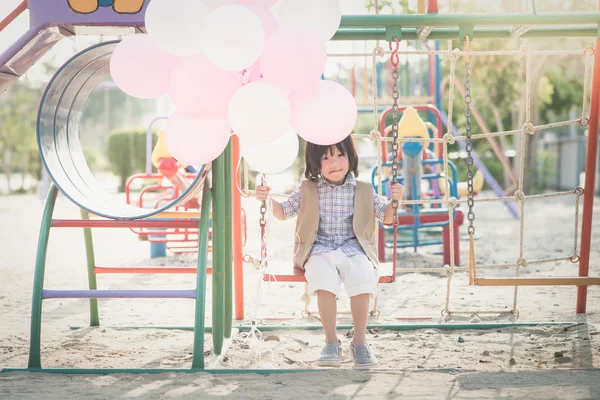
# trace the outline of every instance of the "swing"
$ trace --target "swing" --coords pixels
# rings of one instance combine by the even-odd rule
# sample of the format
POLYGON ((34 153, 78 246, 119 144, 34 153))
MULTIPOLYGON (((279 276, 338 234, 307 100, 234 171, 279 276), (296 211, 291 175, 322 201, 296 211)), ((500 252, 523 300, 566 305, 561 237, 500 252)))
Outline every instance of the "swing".
MULTIPOLYGON (((399 97, 398 86, 398 75, 399 57, 397 53, 399 46, 398 38, 394 37, 395 45, 395 49, 392 48, 392 42, 389 43, 389 48, 393 51, 390 57, 390 62, 392 67, 393 95, 393 116, 392 133, 393 137, 392 146, 393 159, 391 168, 392 172, 391 182, 394 184, 398 182, 398 140, 399 108, 398 101, 399 97)), ((287 264, 269 264, 263 274, 263 280, 271 282, 306 282, 304 271, 292 265, 287 264)), ((378 283, 392 283, 396 281, 396 269, 398 225, 398 201, 392 199, 394 236, 393 239, 393 258, 391 263, 382 263, 378 264, 377 269, 379 273, 379 278, 378 283)), ((265 261, 267 252, 265 241, 266 229, 266 221, 265 216, 267 209, 266 201, 263 201, 260 208, 261 218, 259 224, 261 227, 261 240, 262 245, 260 262, 256 261, 256 266, 267 265, 265 261)), ((377 299, 376 297, 374 308, 372 315, 377 312, 377 299)), ((246 262, 252 262, 247 256, 246 262)))

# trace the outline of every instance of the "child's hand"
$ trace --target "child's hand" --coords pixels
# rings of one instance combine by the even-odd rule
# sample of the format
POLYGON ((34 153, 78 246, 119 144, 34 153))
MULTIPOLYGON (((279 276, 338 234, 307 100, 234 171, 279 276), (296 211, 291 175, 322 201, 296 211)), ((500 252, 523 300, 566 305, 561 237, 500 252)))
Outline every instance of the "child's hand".
POLYGON ((392 200, 396 200, 399 201, 402 199, 404 191, 404 187, 400 183, 394 182, 396 183, 390 183, 390 188, 391 196, 392 200))
POLYGON ((265 201, 268 199, 271 188, 267 186, 256 186, 255 195, 256 199, 259 201, 265 201))

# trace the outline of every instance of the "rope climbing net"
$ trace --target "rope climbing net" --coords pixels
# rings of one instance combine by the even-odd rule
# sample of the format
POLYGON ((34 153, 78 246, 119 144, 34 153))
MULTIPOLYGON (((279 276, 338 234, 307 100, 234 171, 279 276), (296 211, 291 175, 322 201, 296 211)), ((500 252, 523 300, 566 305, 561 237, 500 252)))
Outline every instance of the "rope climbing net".
MULTIPOLYGON (((439 268, 397 268, 396 273, 441 273, 447 277, 445 303, 441 314, 493 314, 506 313, 505 310, 450 310, 451 282, 456 272, 468 272, 469 284, 478 284, 477 271, 498 269, 515 268, 515 277, 519 276, 521 270, 531 265, 564 261, 575 263, 579 262, 578 246, 579 218, 579 210, 583 190, 580 186, 568 191, 530 195, 524 194, 524 183, 526 160, 526 135, 533 135, 541 131, 571 125, 588 126, 590 105, 589 99, 594 51, 593 47, 571 50, 533 50, 523 45, 517 50, 508 50, 472 51, 469 46, 470 40, 466 35, 463 49, 453 47, 452 41, 448 41, 447 50, 403 49, 398 48, 387 51, 377 43, 371 52, 330 53, 327 57, 369 57, 372 61, 371 87, 373 114, 373 125, 369 135, 353 133, 355 139, 373 141, 377 150, 377 191, 382 197, 383 165, 382 142, 393 142, 400 146, 405 142, 427 142, 442 146, 443 162, 442 170, 444 191, 442 199, 402 200, 403 205, 415 204, 424 205, 443 204, 448 210, 450 263, 439 268), (380 58, 390 56, 391 61, 400 54, 405 56, 414 55, 444 57, 449 61, 448 119, 447 130, 441 138, 397 137, 385 137, 385 127, 381 127, 380 99, 378 92, 377 64, 380 58), (525 59, 525 122, 521 129, 472 134, 470 124, 470 79, 471 59, 479 56, 510 56, 525 59), (533 125, 531 117, 531 91, 532 83, 531 64, 533 58, 546 55, 551 56, 583 56, 584 68, 582 107, 581 118, 540 125, 533 125), (524 258, 525 203, 537 199, 561 196, 575 196, 575 209, 573 227, 573 247, 570 256, 538 259, 528 259, 524 258), (480 265, 476 266, 473 254, 474 214, 475 202, 516 202, 520 208, 519 249, 514 263, 480 265), (521 135, 519 156, 518 187, 513 196, 500 196, 488 198, 473 198, 472 141, 493 137, 521 135), (469 195, 465 198, 452 197, 449 188, 448 146, 459 141, 465 141, 467 145, 468 181, 469 195), (455 266, 455 241, 460 239, 454 236, 454 211, 460 204, 466 204, 468 208, 468 231, 471 237, 471 253, 472 257, 468 266, 455 266), (466 121, 465 134, 454 135, 452 129, 454 122, 455 82, 457 64, 462 56, 465 61, 465 113, 466 121)), ((243 160, 242 186, 239 191, 246 197, 250 196, 248 170, 247 164, 243 160)), ((511 312, 517 314, 518 285, 515 285, 511 312)), ((398 75, 392 72, 393 84, 396 91, 398 75)), ((276 196, 286 196, 283 194, 271 193, 276 196)))
MULTIPOLYGON (((589 92, 594 51, 591 47, 578 50, 533 51, 522 45, 519 50, 493 51, 471 51, 469 47, 469 39, 467 35, 464 50, 452 47, 452 42, 448 40, 448 50, 397 50, 397 53, 407 55, 432 55, 445 57, 449 60, 450 66, 447 132, 440 138, 431 138, 405 137, 397 138, 398 142, 433 142, 442 144, 443 154, 444 197, 441 201, 447 209, 450 227, 450 263, 440 268, 398 268, 397 273, 439 272, 448 277, 444 309, 443 314, 505 313, 505 311, 482 310, 450 311, 451 280, 456 272, 468 271, 473 284, 476 277, 476 270, 507 268, 516 268, 516 276, 519 276, 520 270, 531 265, 561 261, 578 262, 579 209, 583 188, 577 187, 568 191, 531 195, 525 195, 523 188, 525 174, 526 140, 520 140, 519 180, 518 188, 513 196, 473 199, 472 194, 472 160, 469 148, 473 140, 491 137, 515 135, 533 135, 543 130, 571 125, 587 126, 589 119, 589 92), (525 116, 526 120, 521 129, 475 134, 471 134, 469 109, 470 99, 470 79, 471 57, 484 55, 505 56, 514 56, 525 58, 525 116), (514 263, 473 266, 457 266, 454 262, 454 241, 459 239, 454 236, 454 210, 460 204, 467 204, 468 208, 469 234, 474 233, 474 214, 473 210, 475 202, 506 202, 513 201, 520 205, 519 244, 518 255, 514 263), (583 56, 585 68, 583 88, 582 113, 581 118, 541 125, 534 125, 531 121, 531 58, 542 55, 565 56, 583 56), (529 200, 559 196, 575 196, 575 208, 573 228, 573 246, 570 256, 527 260, 524 256, 525 205, 529 200), (470 173, 468 179, 470 195, 464 199, 458 199, 449 195, 448 145, 460 140, 467 141, 468 163, 470 173), (452 133, 455 93, 454 86, 457 62, 461 57, 465 57, 465 82, 466 92, 465 99, 467 124, 464 135, 456 136, 452 133)), ((371 53, 373 68, 372 81, 373 127, 369 135, 353 134, 355 138, 375 141, 376 146, 378 171, 382 171, 382 141, 393 141, 394 138, 382 136, 383 129, 380 125, 376 69, 378 58, 394 53, 377 46, 371 53)), ((440 204, 440 199, 430 200, 405 200, 402 204, 440 204)), ((518 286, 515 285, 512 312, 517 313, 518 286)), ((365 53, 340 53, 329 56, 365 56, 365 53)), ((377 175, 379 195, 382 195, 382 172, 377 175)))

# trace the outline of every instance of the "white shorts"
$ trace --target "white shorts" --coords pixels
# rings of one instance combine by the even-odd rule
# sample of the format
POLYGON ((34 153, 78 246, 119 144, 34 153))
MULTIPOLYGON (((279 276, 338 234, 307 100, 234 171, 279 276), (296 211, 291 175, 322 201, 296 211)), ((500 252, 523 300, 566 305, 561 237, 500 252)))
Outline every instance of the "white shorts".
POLYGON ((339 297, 342 283, 348 296, 353 297, 360 294, 368 294, 375 295, 377 292, 377 286, 379 277, 379 273, 365 254, 359 254, 349 257, 339 248, 330 252, 311 255, 308 259, 305 265, 305 277, 308 283, 308 291, 309 295, 314 295, 316 291, 321 290, 329 291, 339 297))

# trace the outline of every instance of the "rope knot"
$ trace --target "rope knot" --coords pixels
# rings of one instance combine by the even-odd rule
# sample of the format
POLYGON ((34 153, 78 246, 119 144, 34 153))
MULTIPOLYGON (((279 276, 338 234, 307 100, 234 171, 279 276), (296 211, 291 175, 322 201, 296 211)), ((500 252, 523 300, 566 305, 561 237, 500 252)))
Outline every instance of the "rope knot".
POLYGON ((575 194, 579 196, 583 195, 584 193, 584 189, 580 186, 579 186, 574 189, 574 194, 575 194))
POLYGON ((447 277, 449 277, 453 275, 454 274, 453 269, 453 268, 449 267, 451 266, 447 264, 443 266, 444 271, 444 275, 447 277))
POLYGON ((526 260, 523 258, 519 258, 516 263, 516 266, 522 268, 527 268, 528 264, 526 260))
POLYGON ((385 53, 384 49, 380 46, 376 47, 375 47, 373 51, 375 55, 380 56, 378 57, 382 57, 386 54, 385 53))
POLYGON ((456 48, 455 48, 450 52, 449 52, 448 56, 450 60, 454 60, 455 61, 459 59, 460 57, 460 49, 456 48))
POLYGON ((454 197, 450 197, 445 203, 447 208, 449 211, 454 209, 457 205, 457 199, 454 197))
POLYGON ((516 190, 514 194, 514 201, 516 202, 523 201, 525 196, 522 190, 516 190))
POLYGON ((519 51, 519 57, 523 57, 527 55, 530 51, 530 49, 529 48, 524 46, 520 46, 519 51))
POLYGON ((381 135, 379 131, 380 130, 374 129, 370 131, 369 136, 369 137, 371 140, 375 140, 379 141, 381 139, 381 135))
POLYGON ((444 134, 443 139, 445 143, 453 144, 455 143, 455 139, 453 135, 449 132, 446 132, 448 133, 444 134))
POLYGON ((535 129, 533 124, 530 122, 528 122, 523 125, 523 132, 525 133, 532 134, 532 136, 535 132, 535 129))

